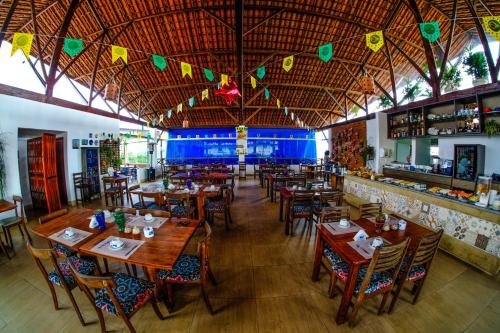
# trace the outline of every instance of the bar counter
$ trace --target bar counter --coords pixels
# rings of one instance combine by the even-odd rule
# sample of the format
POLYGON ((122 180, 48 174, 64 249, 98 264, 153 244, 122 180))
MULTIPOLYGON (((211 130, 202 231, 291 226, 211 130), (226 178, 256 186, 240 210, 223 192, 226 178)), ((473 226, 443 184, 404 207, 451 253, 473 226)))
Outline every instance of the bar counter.
POLYGON ((444 234, 440 245, 441 249, 490 274, 495 275, 500 271, 500 212, 449 199, 424 192, 401 187, 394 185, 346 174, 344 182, 344 190, 347 194, 347 201, 370 202, 381 202, 385 210, 432 229, 444 228, 444 234), (352 195, 354 199, 348 199, 352 195))

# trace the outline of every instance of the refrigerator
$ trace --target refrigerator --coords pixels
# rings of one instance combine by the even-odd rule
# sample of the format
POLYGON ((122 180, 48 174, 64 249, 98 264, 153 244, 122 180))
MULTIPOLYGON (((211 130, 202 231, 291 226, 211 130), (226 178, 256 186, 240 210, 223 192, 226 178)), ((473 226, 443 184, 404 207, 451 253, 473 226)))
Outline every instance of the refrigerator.
POLYGON ((98 193, 100 196, 100 187, 99 164, 99 152, 98 148, 82 148, 82 171, 85 177, 89 180, 90 186, 90 192, 89 194, 91 198, 98 193))

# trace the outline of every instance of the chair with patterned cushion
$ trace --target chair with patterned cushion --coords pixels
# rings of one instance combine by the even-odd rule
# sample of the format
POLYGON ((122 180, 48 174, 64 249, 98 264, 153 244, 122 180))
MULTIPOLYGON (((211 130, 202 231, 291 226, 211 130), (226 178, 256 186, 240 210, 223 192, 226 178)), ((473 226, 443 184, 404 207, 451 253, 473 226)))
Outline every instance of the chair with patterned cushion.
POLYGON ((15 212, 15 216, 0 219, 0 225, 4 234, 6 241, 7 246, 9 246, 15 254, 15 250, 11 233, 11 228, 18 227, 24 241, 25 234, 26 232, 26 236, 30 242, 32 241, 31 237, 26 226, 25 210, 22 197, 14 194, 13 198, 13 202, 16 207, 15 212))
POLYGON ((291 235, 293 235, 294 225, 294 220, 298 218, 299 220, 304 219, 309 222, 310 229, 312 228, 313 204, 314 192, 310 191, 295 191, 292 196, 290 203, 290 210, 289 217, 291 220, 291 235))
POLYGON ((167 209, 166 208, 164 192, 150 192, 144 191, 141 195, 141 202, 142 206, 141 209, 163 210, 167 209), (145 200, 148 199, 150 200, 145 200))
MULTIPOLYGON (((59 257, 68 257, 76 255, 76 252, 65 246, 58 243, 53 243, 49 240, 48 239, 48 243, 59 257)), ((62 209, 53 212, 47 215, 41 216, 39 219, 39 224, 43 224, 48 222, 52 220, 65 215, 69 213, 67 209, 62 209)))
POLYGON ((198 255, 192 255, 182 254, 175 263, 172 270, 162 270, 158 271, 158 278, 163 282, 167 291, 169 307, 173 307, 173 291, 172 284, 200 285, 202 294, 206 305, 210 313, 214 314, 213 308, 208 297, 207 282, 207 276, 215 286, 217 284, 214 276, 211 270, 209 262, 211 241, 211 227, 206 221, 204 224, 205 232, 205 236, 202 240, 198 242, 198 255))
POLYGON ((411 256, 407 256, 403 262, 399 276, 398 275, 397 285, 393 292, 393 297, 388 312, 391 313, 395 305, 403 286, 407 282, 413 282, 413 287, 411 291, 413 295, 412 304, 416 304, 421 290, 429 272, 433 260, 438 249, 439 243, 443 234, 443 228, 430 236, 422 237, 416 250, 411 256))
POLYGON ((55 290, 54 285, 63 288, 68 296, 73 306, 82 325, 86 325, 81 313, 72 293, 72 290, 78 285, 70 269, 70 264, 74 265, 76 270, 84 274, 93 274, 96 268, 95 263, 90 260, 79 258, 74 256, 58 261, 56 254, 53 249, 39 249, 35 248, 28 242, 26 243, 27 249, 35 261, 38 267, 45 279, 49 287, 52 297, 55 309, 59 311, 59 304, 55 290), (50 262, 52 269, 49 273, 41 261, 50 262))
POLYGON ((227 184, 225 185, 221 185, 220 191, 222 192, 222 197, 219 199, 211 200, 207 200, 205 207, 207 219, 213 225, 215 215, 224 215, 224 219, 226 230, 229 230, 229 224, 232 224, 232 219, 230 209, 232 201, 232 189, 231 185, 227 184))
POLYGON ((287 176, 281 175, 277 175, 273 183, 273 187, 271 191, 271 200, 272 202, 276 201, 276 196, 280 191, 282 188, 286 186, 286 181, 290 178, 287 176))
POLYGON ((105 204, 108 205, 108 198, 111 198, 112 205, 117 206, 117 198, 120 197, 122 206, 123 206, 123 196, 121 196, 121 194, 122 190, 120 186, 117 186, 116 182, 114 177, 103 177, 102 179, 103 183, 103 187, 105 199, 105 204))
POLYGON ((343 218, 350 219, 350 207, 348 206, 334 206, 336 207, 331 207, 323 208, 320 214, 319 222, 322 223, 327 223, 338 222, 343 218))
POLYGON ((128 197, 129 205, 132 207, 139 209, 143 208, 142 207, 141 197, 140 194, 131 193, 141 188, 139 184, 134 184, 136 185, 129 186, 128 191, 128 197), (137 197, 138 201, 134 203, 133 196, 137 197))
POLYGON ((183 218, 191 218, 194 216, 195 208, 191 206, 190 197, 190 192, 184 193, 166 192, 166 202, 167 211, 169 211, 172 217, 183 218))
POLYGON ((156 314, 161 320, 165 319, 160 310, 156 298, 156 285, 152 282, 121 273, 115 273, 110 276, 91 276, 80 273, 72 264, 70 267, 78 283, 95 309, 99 319, 102 333, 106 333, 106 328, 103 313, 105 311, 113 315, 120 317, 125 323, 130 332, 135 333, 136 331, 129 319, 137 312, 137 311, 150 301, 156 314), (94 293, 90 290, 94 288, 94 293))
MULTIPOLYGON (((382 314, 388 297, 396 282, 410 239, 407 237, 404 241, 398 244, 379 247, 375 250, 369 265, 361 268, 357 277, 356 283, 353 295, 355 299, 352 311, 349 317, 349 326, 353 326, 361 304, 365 301, 379 295, 384 295, 378 310, 378 315, 382 314)), ((336 282, 338 279, 345 284, 349 275, 349 267, 339 254, 328 247, 325 247, 324 254, 330 262, 331 277, 329 289, 330 298, 335 296, 336 282)))
POLYGON ((314 202, 313 211, 313 221, 315 216, 317 222, 319 218, 323 209, 326 208, 330 207, 335 204, 336 206, 336 196, 335 198, 336 191, 330 191, 326 190, 319 193, 319 197, 315 198, 314 202))
POLYGON ((360 216, 361 218, 372 217, 376 216, 380 213, 382 212, 382 204, 380 203, 368 203, 366 204, 362 204, 359 206, 360 216))

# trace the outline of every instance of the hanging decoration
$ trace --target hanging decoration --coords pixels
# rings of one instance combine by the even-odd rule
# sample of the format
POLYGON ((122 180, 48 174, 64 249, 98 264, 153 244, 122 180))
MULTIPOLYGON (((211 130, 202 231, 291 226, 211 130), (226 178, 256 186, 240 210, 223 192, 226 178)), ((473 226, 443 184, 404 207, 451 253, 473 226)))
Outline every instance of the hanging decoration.
POLYGON ((221 82, 218 82, 217 85, 217 89, 220 90, 221 86, 221 82))
POLYGON ((18 49, 21 49, 25 56, 28 57, 30 54, 32 44, 33 40, 33 34, 25 33, 19 33, 15 32, 13 38, 12 42, 11 57, 15 54, 18 49))
POLYGON ((293 55, 292 55, 283 59, 283 66, 282 64, 283 69, 287 72, 289 72, 293 66, 293 59, 294 59, 293 55))
POLYGON ((293 122, 294 118, 294 114, 292 111, 291 115, 291 119, 293 122))
POLYGON ((363 93, 366 94, 370 95, 375 93, 374 88, 374 81, 373 77, 369 76, 362 76, 361 79, 360 79, 363 93))
POLYGON ((483 23, 485 28, 488 33, 498 41, 500 41, 500 16, 485 16, 487 17, 483 17, 483 23))
POLYGON ((259 79, 262 80, 264 77, 266 72, 265 70, 265 66, 260 66, 262 67, 257 68, 256 74, 259 79))
POLYGON ((281 103, 280 105, 280 100, 278 99, 276 100, 277 108, 280 109, 281 103))
POLYGON ((318 55, 321 60, 325 62, 327 62, 332 58, 333 54, 333 48, 332 43, 328 43, 318 47, 318 55))
POLYGON ((241 97, 241 95, 238 89, 238 85, 237 84, 234 80, 230 79, 227 85, 222 85, 222 87, 214 94, 217 96, 222 96, 226 102, 226 103, 229 107, 233 101, 236 97, 241 97))
POLYGON ((125 135, 127 139, 130 139, 131 137, 131 133, 129 132, 130 133, 126 133, 126 135, 125 135))
POLYGON ((128 54, 127 49, 119 46, 113 45, 112 46, 112 51, 111 49, 112 57, 112 63, 121 58, 124 63, 127 64, 128 62, 128 54))
POLYGON ((167 118, 169 118, 169 120, 172 116, 172 109, 169 109, 167 112, 167 118))
POLYGON ((229 79, 227 74, 221 74, 221 85, 223 86, 228 84, 228 81, 229 79))
POLYGON ((63 48, 64 52, 68 54, 70 56, 75 56, 82 51, 83 47, 83 40, 79 39, 67 38, 65 38, 64 42, 64 46, 63 48))
POLYGON ((161 71, 162 71, 166 68, 167 64, 165 58, 162 56, 156 54, 152 54, 152 57, 154 65, 161 71))
POLYGON ((204 68, 204 74, 206 78, 210 81, 213 81, 214 80, 214 76, 213 72, 209 69, 208 68, 204 68))
POLYGON ((159 118, 159 122, 162 123, 164 120, 164 116, 162 113, 159 118))
POLYGON ((152 119, 151 123, 154 128, 157 124, 157 121, 155 117, 154 119, 152 119))
POLYGON ((209 92, 208 88, 202 91, 202 101, 209 98, 209 92))
POLYGON ((250 75, 251 81, 251 85, 253 89, 255 89, 257 85, 257 83, 255 77, 251 76, 250 75))
POLYGON ((177 105, 177 113, 178 113, 182 112, 183 106, 183 104, 181 103, 177 105))
POLYGON ((195 103, 195 96, 193 96, 189 98, 188 103, 190 107, 194 107, 195 103))
POLYGON ((104 92, 104 99, 108 101, 111 101, 116 102, 118 98, 119 88, 118 84, 115 83, 113 78, 113 81, 107 84, 106 84, 104 92))
POLYGON ((189 75, 190 78, 192 78, 192 72, 191 65, 189 63, 181 62, 181 64, 182 78, 183 78, 187 75, 189 75))
POLYGON ((137 138, 140 139, 142 138, 142 133, 139 132, 137 135, 137 138))
POLYGON ((376 52, 383 46, 384 42, 383 35, 382 31, 377 31, 366 34, 366 45, 375 52, 376 52))
POLYGON ((187 118, 185 117, 183 121, 182 122, 182 127, 184 128, 188 128, 189 126, 189 122, 187 118))
POLYGON ((270 92, 269 91, 266 87, 264 90, 265 95, 265 99, 268 100, 269 100, 270 96, 270 92))
POLYGON ((285 107, 284 110, 285 116, 288 116, 288 107, 285 107))
POLYGON ((440 36, 441 35, 438 21, 431 21, 433 22, 428 22, 420 23, 419 26, 421 33, 423 37, 431 42, 435 42, 440 36))

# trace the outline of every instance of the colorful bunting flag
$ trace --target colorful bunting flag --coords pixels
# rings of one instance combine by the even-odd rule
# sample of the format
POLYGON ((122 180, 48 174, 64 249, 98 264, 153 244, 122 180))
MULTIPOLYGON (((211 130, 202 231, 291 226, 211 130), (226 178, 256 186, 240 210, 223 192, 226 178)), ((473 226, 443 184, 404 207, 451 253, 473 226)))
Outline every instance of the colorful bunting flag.
POLYGON ((164 114, 160 115, 159 120, 159 121, 161 124, 164 120, 164 115, 162 115, 164 114))
POLYGON ((131 138, 131 133, 130 132, 126 134, 126 138, 129 139, 131 138))
POLYGON ((188 102, 190 107, 194 107, 195 103, 195 96, 191 96, 193 97, 190 97, 188 102))
POLYGON ((431 21, 433 22, 428 22, 420 23, 419 25, 421 33, 423 37, 431 42, 435 42, 440 36, 440 32, 439 25, 438 21, 431 21))
POLYGON ((222 86, 227 85, 228 85, 228 75, 226 74, 221 74, 221 84, 222 86))
POLYGON ((292 55, 283 59, 283 66, 282 64, 283 69, 287 72, 289 72, 293 66, 293 59, 294 59, 293 55, 292 55))
MULTIPOLYGON (((148 132, 146 137, 147 137, 148 140, 152 139, 151 138, 151 134, 148 132)), ((149 126, 148 125, 148 127, 149 127, 149 126)))
POLYGON ((327 62, 332 58, 333 54, 333 47, 331 43, 328 43, 318 47, 318 55, 321 60, 325 62, 327 62))
POLYGON ((33 39, 33 34, 25 33, 14 33, 14 34, 12 42, 11 57, 15 54, 18 49, 21 49, 25 56, 29 57, 33 39))
POLYGON ((81 52, 83 48, 83 40, 79 39, 67 38, 65 38, 64 43, 64 49, 63 47, 64 52, 71 56, 74 56, 81 52))
POLYGON ((202 91, 202 102, 204 99, 208 99, 209 97, 209 91, 210 90, 206 89, 202 91))
POLYGON ((486 16, 484 17, 483 18, 483 23, 487 32, 498 41, 500 41, 500 16, 486 16))
POLYGON ((293 122, 294 118, 294 114, 292 111, 291 115, 291 119, 293 122))
POLYGON ((285 116, 288 116, 288 107, 285 107, 285 111, 283 112, 285 112, 285 116))
POLYGON ((155 127, 157 123, 157 121, 155 117, 151 122, 152 126, 155 127))
POLYGON ((177 105, 177 113, 182 112, 183 104, 181 103, 177 105))
POLYGON ((217 89, 220 90, 221 86, 221 82, 218 82, 217 85, 217 89))
POLYGON ((276 100, 277 106, 278 110, 279 109, 281 105, 280 102, 280 100, 278 99, 276 100))
POLYGON ((138 139, 141 139, 142 137, 142 133, 138 133, 137 136, 138 139))
POLYGON ((270 93, 268 89, 266 87, 264 91, 265 95, 265 99, 268 100, 269 100, 270 96, 270 93))
POLYGON ((172 116, 172 109, 169 109, 167 112, 167 117, 170 119, 172 116))
POLYGON ((251 84, 253 89, 255 89, 257 85, 256 79, 252 76, 250 76, 251 80, 251 84))
POLYGON ((112 45, 112 63, 113 63, 120 58, 121 58, 126 65, 128 62, 128 57, 127 53, 128 53, 126 48, 120 47, 121 46, 112 45))
POLYGON ((152 56, 153 62, 156 67, 162 71, 166 68, 167 64, 166 61, 164 57, 156 54, 152 54, 152 56))
POLYGON ((377 31, 366 34, 366 45, 375 52, 376 52, 383 46, 384 42, 383 35, 382 31, 377 31))
POLYGON ((256 74, 259 79, 262 80, 264 78, 266 70, 265 72, 265 66, 260 66, 262 67, 257 68, 256 74))
POLYGON ((192 78, 192 72, 191 65, 189 63, 181 62, 181 67, 182 75, 183 79, 186 75, 189 75, 190 78, 192 78))
POLYGON ((204 73, 206 77, 209 81, 213 81, 214 80, 214 76, 213 72, 209 69, 208 68, 204 68, 204 73))

